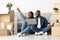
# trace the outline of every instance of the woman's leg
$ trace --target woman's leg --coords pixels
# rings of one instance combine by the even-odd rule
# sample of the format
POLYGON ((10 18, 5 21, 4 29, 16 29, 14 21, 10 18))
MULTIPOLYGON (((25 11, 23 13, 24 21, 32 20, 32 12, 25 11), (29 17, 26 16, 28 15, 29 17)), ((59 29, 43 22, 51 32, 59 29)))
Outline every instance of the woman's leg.
POLYGON ((21 30, 22 35, 23 33, 27 34, 25 33, 29 34, 31 34, 35 33, 31 30, 31 26, 27 26, 22 32, 21 30))
POLYGON ((27 26, 27 22, 25 21, 24 20, 21 27, 21 31, 23 31, 27 26))
POLYGON ((32 27, 30 27, 33 32, 39 32, 41 30, 36 27, 30 26, 32 27))

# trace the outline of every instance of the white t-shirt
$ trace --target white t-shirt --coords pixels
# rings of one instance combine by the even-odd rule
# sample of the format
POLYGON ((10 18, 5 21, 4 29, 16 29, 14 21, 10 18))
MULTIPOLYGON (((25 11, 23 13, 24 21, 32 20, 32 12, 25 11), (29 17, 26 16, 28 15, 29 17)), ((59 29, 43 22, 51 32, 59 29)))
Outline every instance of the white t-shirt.
POLYGON ((38 23, 37 28, 41 28, 40 19, 39 17, 38 19, 38 23))

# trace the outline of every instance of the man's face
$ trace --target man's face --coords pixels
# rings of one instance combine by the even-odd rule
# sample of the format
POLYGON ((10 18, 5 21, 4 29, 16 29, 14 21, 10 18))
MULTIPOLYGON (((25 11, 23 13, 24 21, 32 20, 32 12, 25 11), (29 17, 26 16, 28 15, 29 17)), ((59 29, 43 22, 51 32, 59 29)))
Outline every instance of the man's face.
POLYGON ((30 13, 28 13, 28 18, 31 18, 32 16, 32 14, 30 13))
POLYGON ((35 14, 36 16, 37 18, 40 14, 37 10, 35 14))

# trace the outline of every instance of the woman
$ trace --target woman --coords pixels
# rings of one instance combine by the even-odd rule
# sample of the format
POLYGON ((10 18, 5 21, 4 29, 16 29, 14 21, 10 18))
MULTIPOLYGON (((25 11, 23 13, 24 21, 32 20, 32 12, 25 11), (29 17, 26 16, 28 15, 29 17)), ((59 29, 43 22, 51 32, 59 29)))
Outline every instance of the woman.
MULTIPOLYGON (((18 7, 17 9, 20 13, 21 16, 24 20, 22 24, 21 31, 18 35, 18 36, 22 36, 24 34, 34 34, 34 33, 30 28, 30 26, 28 26, 26 20, 29 19, 33 19, 34 17, 33 18, 34 15, 32 11, 28 12, 28 17, 25 17, 22 13, 18 7)), ((31 24, 31 26, 32 26, 32 25, 31 24)))

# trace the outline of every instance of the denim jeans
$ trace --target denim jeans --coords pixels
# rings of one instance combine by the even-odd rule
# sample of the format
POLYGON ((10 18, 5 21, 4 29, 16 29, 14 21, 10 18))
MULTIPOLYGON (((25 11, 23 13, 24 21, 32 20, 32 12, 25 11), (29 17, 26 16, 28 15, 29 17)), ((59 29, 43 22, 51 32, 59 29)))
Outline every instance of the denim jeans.
POLYGON ((50 29, 50 26, 48 26, 44 28, 40 28, 40 29, 36 27, 32 27, 31 25, 30 29, 34 32, 40 32, 41 31, 45 33, 46 32, 50 31, 51 27, 50 29))
POLYGON ((21 28, 21 32, 27 34, 32 34, 36 33, 32 31, 30 27, 32 26, 27 26, 27 24, 26 19, 22 24, 21 28))
POLYGON ((43 28, 40 28, 40 29, 36 27, 31 26, 27 26, 27 24, 25 20, 22 24, 21 31, 22 33, 26 33, 31 34, 35 32, 41 32, 39 31, 46 32, 50 30, 50 28, 47 24, 47 27, 43 28))

